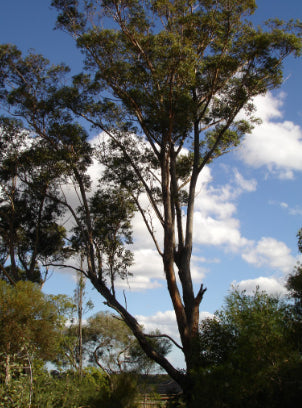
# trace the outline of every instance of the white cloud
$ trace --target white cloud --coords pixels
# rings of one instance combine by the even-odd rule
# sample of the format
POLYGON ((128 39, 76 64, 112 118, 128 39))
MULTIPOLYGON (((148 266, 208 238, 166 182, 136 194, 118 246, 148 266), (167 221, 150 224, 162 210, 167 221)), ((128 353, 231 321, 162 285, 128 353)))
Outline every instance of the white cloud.
POLYGON ((240 157, 244 162, 253 167, 258 168, 265 166, 271 174, 276 174, 279 178, 286 179, 292 179, 294 176, 294 171, 302 171, 302 129, 297 125, 290 121, 275 121, 275 119, 282 119, 282 115, 281 108, 283 104, 284 95, 281 94, 274 98, 269 92, 267 95, 255 98, 255 104, 257 107, 257 115, 261 117, 263 123, 255 128, 251 134, 246 135, 239 150, 240 157))
POLYGON ((238 219, 234 217, 237 210, 236 201, 240 195, 246 192, 252 192, 256 190, 257 184, 256 180, 248 180, 243 177, 236 168, 233 170, 229 183, 219 187, 215 187, 208 185, 212 178, 209 168, 207 176, 202 183, 198 184, 195 208, 194 221, 194 241, 196 244, 220 246, 224 246, 233 251, 236 251, 250 242, 240 234, 240 223, 238 219))
POLYGON ((301 216, 302 214, 302 208, 298 206, 294 207, 296 208, 290 208, 289 210, 289 214, 292 215, 297 216, 295 215, 301 216))
MULTIPOLYGON (((144 221, 140 213, 136 213, 132 221, 133 229, 133 234, 134 242, 133 249, 141 249, 143 248, 148 249, 154 249, 154 243, 149 232, 148 231, 144 221)), ((154 234, 161 249, 162 247, 163 235, 162 231, 163 231, 162 227, 158 219, 153 214, 153 218, 151 214, 150 214, 149 220, 151 220, 154 234)))
POLYGON ((194 242, 198 244, 219 246, 223 245, 227 246, 231 250, 235 251, 244 245, 247 244, 247 240, 241 235, 240 230, 240 223, 238 219, 232 218, 228 218, 220 220, 212 217, 206 216, 200 212, 196 212, 195 215, 194 238, 194 242))
POLYGON ((293 207, 291 207, 288 203, 284 202, 273 201, 269 201, 269 204, 272 205, 276 205, 281 207, 282 209, 287 211, 289 215, 296 216, 301 216, 302 214, 302 207, 297 205, 293 207))
POLYGON ((281 202, 280 205, 282 208, 288 208, 288 204, 284 202, 281 202))
POLYGON ((134 250, 134 265, 130 268, 130 272, 134 275, 128 278, 128 281, 119 281, 117 285, 120 288, 129 288, 133 291, 139 291, 149 289, 157 288, 163 285, 158 281, 164 279, 163 270, 162 260, 156 250, 147 248, 143 248, 134 250))
POLYGON ((119 289, 129 290, 133 292, 139 291, 143 291, 147 289, 153 289, 158 288, 162 286, 157 280, 154 280, 149 277, 145 276, 142 274, 134 274, 133 276, 129 276, 127 280, 118 280, 115 286, 119 289))
POLYGON ((285 93, 279 93, 278 97, 274 97, 269 91, 265 96, 258 96, 254 99, 254 103, 257 109, 256 114, 262 121, 268 121, 277 118, 282 118, 282 114, 281 109, 284 103, 284 100, 286 96, 285 93))
MULTIPOLYGON (((175 312, 172 310, 168 310, 164 312, 160 311, 153 315, 149 316, 137 315, 136 318, 141 325, 143 325, 145 332, 149 332, 154 331, 158 329, 162 334, 166 334, 170 336, 177 341, 179 341, 179 334, 176 321, 175 312)), ((200 314, 200 321, 206 318, 213 317, 213 314, 203 310, 200 314)))
POLYGON ((179 334, 177 328, 175 313, 172 309, 164 312, 160 311, 153 316, 149 316, 137 315, 136 318, 140 324, 144 327, 145 332, 149 332, 154 331, 158 329, 162 334, 166 334, 174 338, 178 338, 179 334))
POLYGON ((287 294, 287 290, 281 281, 273 277, 259 277, 255 279, 243 280, 239 282, 233 281, 231 286, 238 288, 241 291, 246 290, 247 294, 253 294, 257 287, 262 291, 266 292, 270 295, 283 295, 287 294))
POLYGON ((267 266, 276 270, 286 273, 290 272, 295 264, 296 260, 291 254, 291 250, 287 247, 285 243, 270 237, 264 237, 259 240, 257 244, 250 248, 247 248, 242 255, 242 257, 245 261, 258 267, 267 266))
POLYGON ((254 179, 249 180, 245 179, 244 178, 239 172, 236 168, 234 171, 235 176, 235 180, 238 186, 241 190, 238 191, 238 194, 240 194, 242 189, 242 191, 252 192, 256 191, 257 185, 257 181, 254 179))

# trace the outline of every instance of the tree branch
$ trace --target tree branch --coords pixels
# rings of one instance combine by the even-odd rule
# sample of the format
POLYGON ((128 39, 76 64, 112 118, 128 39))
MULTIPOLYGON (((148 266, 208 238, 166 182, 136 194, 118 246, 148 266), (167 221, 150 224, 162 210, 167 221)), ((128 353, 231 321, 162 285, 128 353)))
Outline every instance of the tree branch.
POLYGON ((145 334, 146 337, 153 338, 166 338, 170 340, 176 347, 183 351, 183 347, 178 344, 173 338, 168 335, 164 334, 155 335, 151 334, 145 334))

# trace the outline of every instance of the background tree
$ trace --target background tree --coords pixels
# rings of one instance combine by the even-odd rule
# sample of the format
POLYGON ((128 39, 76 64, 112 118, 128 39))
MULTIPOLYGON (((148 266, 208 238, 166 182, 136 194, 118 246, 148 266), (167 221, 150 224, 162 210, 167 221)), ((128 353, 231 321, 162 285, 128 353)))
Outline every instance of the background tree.
POLYGON ((48 269, 42 267, 46 262, 56 258, 64 246, 65 228, 58 224, 58 218, 62 216, 62 207, 46 196, 53 187, 47 175, 42 173, 37 174, 31 166, 25 175, 24 168, 28 167, 29 158, 26 153, 31 142, 27 131, 23 129, 21 123, 15 120, 2 117, 0 121, 0 144, 1 148, 0 169, 0 276, 11 283, 15 283, 20 280, 28 280, 42 284, 46 278, 48 269), (33 189, 28 185, 37 185, 38 189, 33 189))
POLYGON ((301 397, 302 387, 301 377, 298 373, 301 368, 300 354, 295 342, 292 341, 291 329, 292 323, 287 304, 276 297, 272 297, 257 289, 252 296, 244 292, 240 292, 235 289, 227 296, 224 307, 216 313, 214 319, 206 319, 201 323, 200 338, 203 349, 201 356, 201 367, 196 373, 199 383, 196 403, 196 407, 202 403, 204 407, 285 407, 296 406, 301 397), (211 392, 214 388, 216 393, 211 392))
POLYGON ((207 164, 239 143, 242 135, 250 131, 255 121, 251 102, 254 97, 280 85, 282 81, 282 61, 290 54, 298 55, 301 49, 300 26, 298 22, 271 21, 265 29, 255 28, 246 20, 256 9, 255 1, 249 0, 238 0, 231 2, 224 0, 182 1, 93 1, 55 0, 51 3, 59 10, 58 25, 71 34, 85 55, 86 73, 76 76, 71 87, 59 87, 67 67, 49 67, 45 59, 31 54, 24 58, 14 47, 2 45, 0 59, 0 96, 3 103, 11 112, 23 118, 25 127, 34 132, 43 142, 49 162, 55 163, 58 177, 74 184, 79 194, 83 210, 81 218, 61 193, 51 195, 54 201, 65 206, 72 215, 80 232, 86 256, 85 266, 82 271, 106 300, 107 304, 118 312, 130 328, 147 355, 163 367, 183 388, 190 398, 193 378, 191 374, 198 365, 198 343, 199 306, 205 290, 202 285, 194 292, 190 266, 193 243, 193 225, 194 203, 198 176, 207 164), (176 369, 152 344, 136 320, 118 298, 99 260, 97 242, 94 238, 93 222, 87 192, 90 184, 85 172, 91 161, 92 149, 87 142, 87 134, 73 121, 73 115, 84 117, 97 128, 105 132, 110 140, 109 152, 114 150, 114 155, 103 160, 108 169, 107 176, 125 190, 140 212, 162 260, 169 293, 175 312, 187 369, 186 374, 176 369), (158 220, 163 238, 162 246, 151 221, 155 216, 158 220), (144 192, 154 214, 150 219, 142 198, 144 192), (247 120, 238 120, 238 112, 246 110, 247 120))
MULTIPOLYGON (((143 373, 147 373, 154 368, 154 361, 146 357, 133 334, 126 324, 116 316, 101 312, 87 319, 87 323, 83 329, 83 340, 85 353, 91 363, 96 364, 109 375, 125 372, 143 373)), ((150 333, 150 342, 153 343, 153 347, 159 350, 163 355, 167 355, 171 349, 171 342, 167 339, 160 338, 160 333, 150 333)))
POLYGON ((62 330, 65 323, 65 310, 69 300, 63 296, 53 297, 44 295, 36 283, 19 281, 13 286, 0 279, 0 332, 1 376, 5 383, 9 385, 12 374, 14 374, 14 366, 20 367, 29 366, 32 370, 32 361, 37 360, 49 361, 56 355, 61 340, 62 330))
POLYGON ((55 359, 52 362, 56 364, 59 369, 68 369, 76 371, 78 374, 80 379, 82 379, 84 359, 85 357, 83 347, 83 328, 84 324, 83 319, 83 315, 93 308, 93 304, 91 300, 85 301, 85 276, 78 274, 77 278, 78 278, 76 287, 73 298, 70 299, 70 301, 65 308, 60 307, 64 312, 65 317, 68 321, 63 330, 62 336, 59 349, 55 359))
MULTIPOLYGON (((287 288, 290 292, 291 297, 295 300, 297 308, 302 308, 302 273, 301 266, 302 265, 298 264, 293 273, 288 277, 287 282, 287 288)), ((298 232, 297 236, 298 240, 298 248, 301 254, 302 252, 302 230, 301 228, 298 232)), ((302 310, 299 311, 302 313, 302 310)))
MULTIPOLYGON (((130 275, 129 268, 133 262, 133 255, 129 248, 132 243, 132 231, 131 222, 134 212, 134 204, 132 199, 127 195, 123 189, 109 184, 105 186, 105 182, 100 182, 93 195, 88 198, 87 207, 89 211, 90 220, 94 244, 96 251, 96 262, 99 273, 106 282, 113 296, 115 296, 115 284, 118 279, 124 280, 130 275)), ((82 228, 77 225, 73 230, 71 241, 67 255, 80 252, 82 256, 87 259, 87 253, 85 253, 85 238, 82 233, 82 228)), ((77 207, 77 213, 82 225, 85 225, 87 215, 84 206, 77 207)))
MULTIPOLYGON (((289 296, 293 303, 291 308, 292 314, 292 333, 300 351, 302 354, 302 267, 299 262, 295 267, 292 273, 287 277, 286 287, 289 292, 289 296)), ((298 240, 298 247, 300 252, 302 252, 302 229, 300 229, 297 234, 298 240)))

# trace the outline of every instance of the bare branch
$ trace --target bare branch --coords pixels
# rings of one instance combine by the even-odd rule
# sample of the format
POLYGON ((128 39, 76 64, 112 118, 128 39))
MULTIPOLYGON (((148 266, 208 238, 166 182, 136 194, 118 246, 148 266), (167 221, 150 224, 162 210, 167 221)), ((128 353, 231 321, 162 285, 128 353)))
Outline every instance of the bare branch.
POLYGON ((178 344, 173 338, 168 335, 164 334, 155 335, 149 334, 145 334, 146 337, 153 338, 166 338, 170 340, 170 341, 174 343, 173 344, 181 350, 183 351, 183 347, 178 344))
POLYGON ((86 277, 88 278, 88 274, 82 269, 71 265, 66 264, 50 263, 46 263, 42 265, 45 267, 49 267, 50 266, 60 268, 69 268, 74 270, 82 274, 86 277))

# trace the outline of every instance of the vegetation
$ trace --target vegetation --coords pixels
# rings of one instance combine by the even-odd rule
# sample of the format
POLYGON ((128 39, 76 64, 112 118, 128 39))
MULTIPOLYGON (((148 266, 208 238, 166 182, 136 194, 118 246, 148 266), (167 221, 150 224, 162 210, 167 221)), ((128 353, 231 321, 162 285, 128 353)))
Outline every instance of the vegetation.
MULTIPOLYGON (((50 360, 56 355, 61 333, 65 320, 62 316, 59 309, 55 298, 47 297, 43 294, 38 286, 30 282, 18 282, 15 286, 11 286, 4 281, 0 280, 0 349, 2 366, 1 375, 4 376, 4 383, 8 386, 14 373, 14 367, 28 367, 31 374, 33 362, 40 359, 45 360, 50 360)), ((63 301, 65 304, 65 299, 63 296, 63 301)))
MULTIPOLYGON (((300 21, 271 20, 262 28, 253 26, 249 20, 256 8, 255 0, 146 1, 130 0, 52 0, 52 6, 58 10, 57 26, 71 35, 84 55, 85 71, 72 78, 68 78, 69 68, 64 65, 54 66, 41 56, 30 53, 25 57, 13 44, 0 45, 0 103, 7 116, 0 119, 0 142, 3 153, 0 163, 0 276, 15 287, 3 286, 7 292, 17 290, 19 281, 26 280, 42 284, 51 266, 71 268, 88 278, 110 308, 117 312, 147 357, 161 366, 182 388, 188 406, 194 406, 201 386, 206 395, 209 386, 230 363, 229 358, 243 358, 245 351, 256 353, 258 349, 254 343, 243 344, 250 331, 255 341, 269 336, 270 356, 275 365, 275 344, 283 335, 281 317, 285 312, 279 303, 256 292, 254 299, 238 294, 231 296, 223 313, 199 330, 199 309, 205 290, 202 284, 194 291, 191 272, 191 257, 193 245, 193 217, 197 181, 205 166, 240 143, 241 138, 259 122, 254 115, 253 98, 279 86, 282 82, 282 66, 284 59, 290 55, 299 56, 302 46, 300 21), (132 241, 131 222, 134 212, 139 212, 161 258, 169 295, 174 308, 186 369, 180 370, 173 366, 166 357, 168 336, 159 333, 152 339, 139 324, 119 296, 116 286, 119 280, 127 279, 133 259, 129 246, 132 241), (84 119, 105 136, 96 147, 89 142, 87 130, 78 123, 84 119), (91 192, 92 182, 88 170, 94 160, 103 166, 98 183, 91 192), (271 318, 274 326, 268 325, 268 334, 257 324, 258 310, 261 306, 271 318), (236 311, 236 307, 248 314, 247 328, 236 311), (78 206, 69 197, 69 188, 74 188, 78 206), (213 341, 218 348, 214 354, 209 353, 208 346, 213 341), (228 348, 231 342, 237 348, 238 354, 228 348), (65 231, 66 219, 70 224, 65 231)), ((230 371, 234 380, 229 389, 243 391, 243 398, 250 398, 245 388, 252 374, 238 375, 246 365, 242 360, 237 368, 230 371)), ((260 380, 280 375, 258 357, 250 362, 252 372, 261 371, 260 380)), ((284 322, 298 321, 297 301, 284 322)), ((34 340, 34 331, 30 331, 23 346, 28 350, 34 340)), ((121 350, 128 334, 123 339, 116 337, 113 345, 121 350)), ((93 337, 102 344, 105 335, 99 330, 93 337)), ((284 355, 282 347, 277 361, 282 371, 284 355)), ((256 383, 253 395, 257 399, 261 393, 256 383)), ((35 345, 32 354, 45 348, 35 345)), ((32 323, 28 316, 23 316, 30 328, 32 323)), ((93 322, 94 331, 98 328, 97 316, 93 322)), ((102 365, 96 352, 96 363, 102 365)), ((10 347, 6 341, 6 357, 10 347)), ((263 325, 269 324, 263 315, 263 325)), ((226 390, 219 383, 218 390, 226 390)))
POLYGON ((276 297, 272 297, 258 290, 252 295, 234 290, 226 299, 225 305, 221 311, 217 312, 214 319, 203 321, 201 325, 200 339, 203 345, 200 368, 197 373, 199 384, 198 401, 209 407, 242 407, 285 407, 296 406, 296 402, 301 398, 302 384, 301 370, 302 366, 301 356, 295 341, 292 341, 292 323, 291 306, 276 297), (215 393, 208 392, 213 386, 217 389, 215 393))
MULTIPOLYGON (((36 283, 18 282, 14 287, 0 280, 1 297, 0 346, 0 407, 56 407, 77 408, 81 406, 93 407, 135 407, 139 400, 139 390, 151 387, 146 385, 159 379, 146 375, 140 378, 139 373, 147 373, 152 364, 141 351, 135 338, 124 322, 107 314, 101 313, 91 317, 83 328, 83 355, 86 366, 80 374, 76 365, 67 367, 64 362, 65 356, 72 351, 76 357, 77 337, 77 327, 64 325, 74 306, 65 296, 45 297, 36 283), (61 369, 50 374, 45 368, 46 361, 54 361, 61 369), (93 365, 87 367, 89 360, 93 365)), ((288 280, 287 285, 295 296, 287 298, 272 297, 258 289, 251 295, 234 288, 226 298, 223 308, 215 313, 215 317, 203 320, 199 328, 200 354, 198 358, 199 364, 193 374, 195 378, 190 407, 242 407, 262 407, 283 408, 299 406, 302 397, 301 314, 298 307, 302 297, 297 295, 299 287, 296 283, 300 279, 301 269, 297 267, 288 280)), ((170 349, 169 341, 151 337, 150 341, 160 342, 155 346, 165 355, 170 349)), ((182 396, 168 402, 170 407, 188 407, 182 396)))

